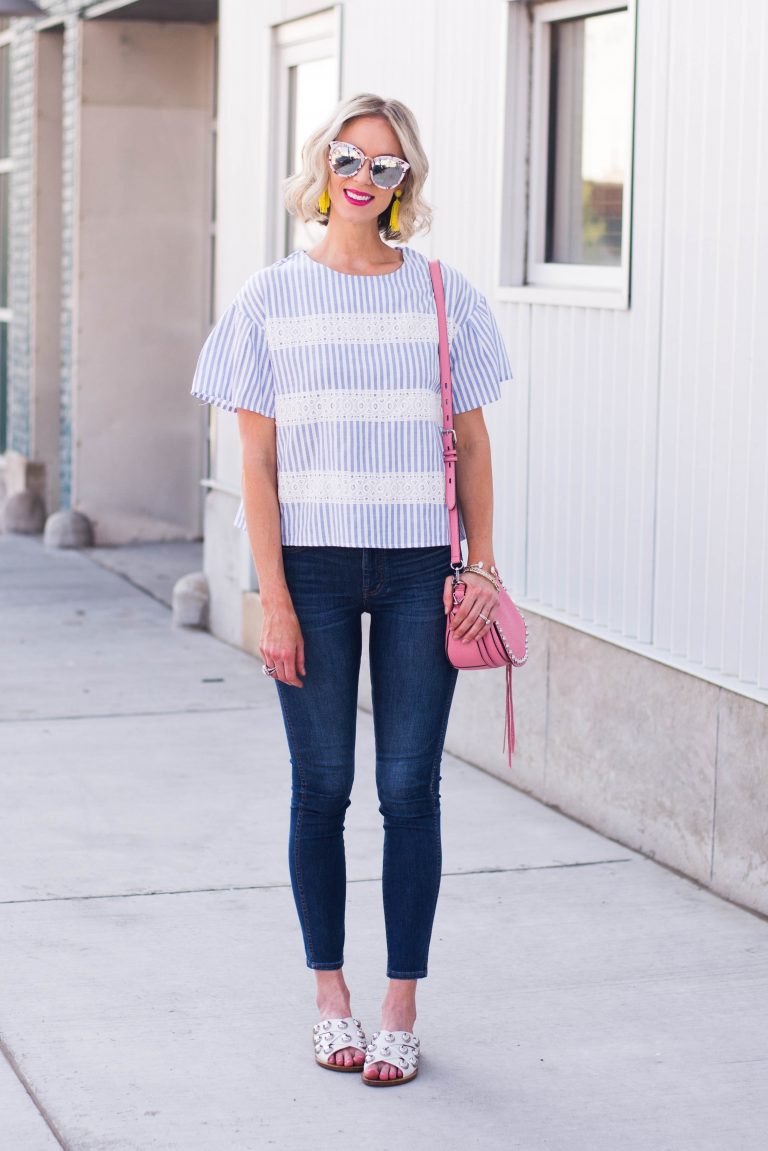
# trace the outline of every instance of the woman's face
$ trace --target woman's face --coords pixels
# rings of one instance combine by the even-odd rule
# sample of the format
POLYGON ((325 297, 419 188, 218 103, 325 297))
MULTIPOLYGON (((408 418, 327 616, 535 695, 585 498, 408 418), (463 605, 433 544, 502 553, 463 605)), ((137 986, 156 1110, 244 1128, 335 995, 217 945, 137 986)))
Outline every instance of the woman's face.
MULTIPOLYGON (((329 192, 332 208, 332 214, 346 222, 370 224, 391 204, 394 190, 377 188, 370 179, 370 161, 366 160, 360 170, 352 177, 338 176, 329 169, 329 192)), ((398 139, 386 119, 376 116, 361 116, 348 121, 341 130, 337 139, 355 145, 367 156, 388 155, 404 158, 398 139)))

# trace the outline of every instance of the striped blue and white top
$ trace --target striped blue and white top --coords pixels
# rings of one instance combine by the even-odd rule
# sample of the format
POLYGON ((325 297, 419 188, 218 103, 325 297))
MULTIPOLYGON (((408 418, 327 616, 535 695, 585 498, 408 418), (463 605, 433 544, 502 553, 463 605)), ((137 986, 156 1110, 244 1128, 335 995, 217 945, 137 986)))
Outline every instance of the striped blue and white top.
MULTIPOLYGON (((403 265, 391 274, 364 276, 340 273, 297 251, 251 276, 213 328, 200 353, 191 394, 226 410, 249 409, 275 419, 282 540, 284 544, 390 548, 433 546, 449 543, 442 449, 436 306, 426 257, 403 245, 403 265)), ((498 400, 501 382, 512 378, 508 356, 487 300, 457 270, 443 264, 455 414, 498 400)), ((245 527, 242 502, 235 523, 245 527)))

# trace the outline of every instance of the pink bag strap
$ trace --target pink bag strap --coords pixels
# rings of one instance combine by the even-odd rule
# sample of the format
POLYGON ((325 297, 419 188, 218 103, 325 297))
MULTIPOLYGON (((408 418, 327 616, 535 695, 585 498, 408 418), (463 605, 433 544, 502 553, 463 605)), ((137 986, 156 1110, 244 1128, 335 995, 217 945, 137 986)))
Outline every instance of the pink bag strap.
POLYGON ((440 263, 436 260, 430 260, 429 267, 437 308, 442 419, 443 455, 445 470, 445 501, 448 509, 451 551, 451 564, 456 575, 463 567, 459 535, 459 531, 455 466, 457 457, 455 431, 453 425, 452 385, 443 281, 440 263))

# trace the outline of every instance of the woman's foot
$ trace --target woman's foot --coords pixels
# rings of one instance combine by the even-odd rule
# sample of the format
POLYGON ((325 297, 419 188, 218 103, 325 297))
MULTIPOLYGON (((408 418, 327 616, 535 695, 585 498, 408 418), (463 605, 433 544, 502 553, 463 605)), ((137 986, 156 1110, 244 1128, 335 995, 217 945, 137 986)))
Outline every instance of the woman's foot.
MULTIPOLYGON (((341 970, 335 971, 315 971, 317 991, 316 1002, 320 1019, 344 1019, 351 1016, 350 995, 341 970)), ((365 1056, 364 1052, 357 1048, 347 1047, 337 1051, 328 1057, 328 1062, 340 1066, 362 1066, 365 1056)))
MULTIPOLYGON (((390 980, 389 987, 382 1006, 381 1031, 403 1031, 412 1033, 416 1017, 416 980, 390 980)), ((363 1072, 366 1079, 392 1080, 404 1077, 402 1069, 388 1062, 381 1061, 368 1065, 363 1072)))

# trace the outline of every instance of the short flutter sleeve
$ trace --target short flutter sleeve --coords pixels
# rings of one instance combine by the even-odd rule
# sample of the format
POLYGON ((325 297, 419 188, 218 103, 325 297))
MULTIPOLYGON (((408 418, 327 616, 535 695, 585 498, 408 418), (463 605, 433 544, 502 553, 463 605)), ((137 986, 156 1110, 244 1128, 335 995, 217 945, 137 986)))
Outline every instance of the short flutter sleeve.
POLYGON ((263 327, 243 313, 236 300, 226 309, 209 334, 199 355, 191 389, 192 395, 206 403, 217 405, 227 411, 246 409, 275 418, 274 382, 268 347, 263 327))
POLYGON ((461 413, 495 401, 500 398, 500 383, 513 379, 510 361, 495 318, 484 296, 478 293, 476 302, 468 317, 459 326, 451 343, 450 352, 454 413, 461 413))

